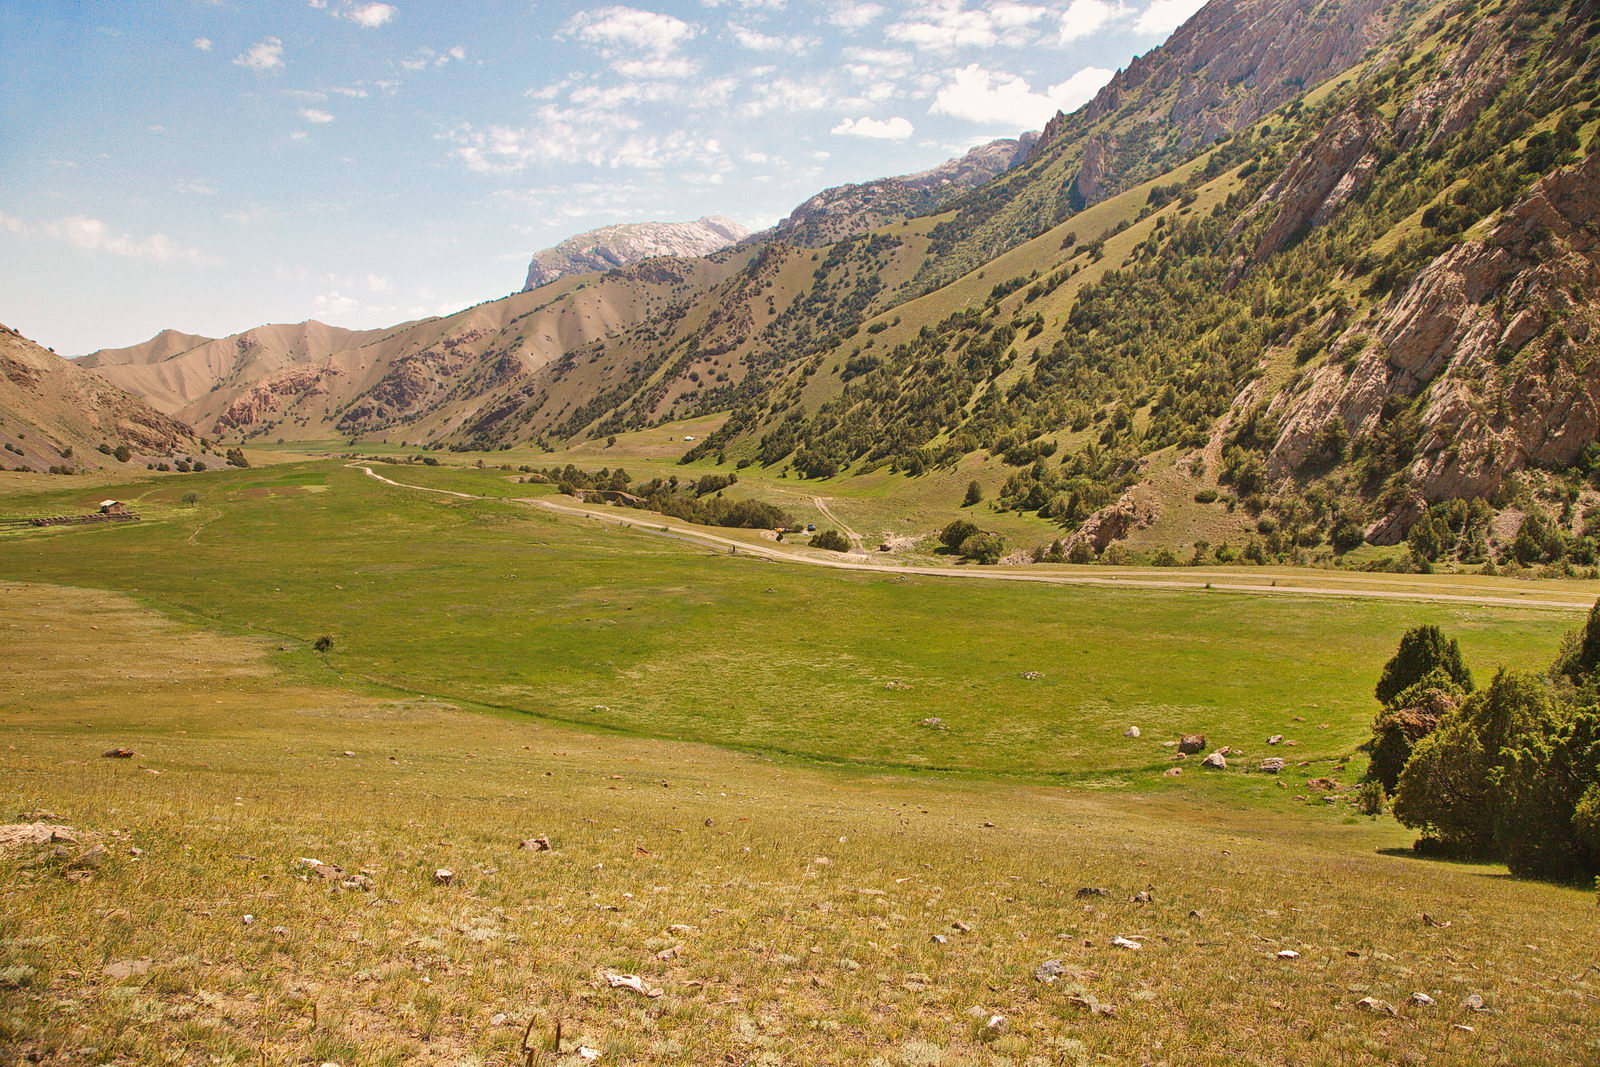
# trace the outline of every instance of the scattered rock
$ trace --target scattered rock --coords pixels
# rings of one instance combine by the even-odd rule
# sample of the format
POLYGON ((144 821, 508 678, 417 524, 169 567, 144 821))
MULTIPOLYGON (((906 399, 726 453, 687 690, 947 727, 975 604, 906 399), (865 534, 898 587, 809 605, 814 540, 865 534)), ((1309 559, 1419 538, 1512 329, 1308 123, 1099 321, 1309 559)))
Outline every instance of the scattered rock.
POLYGON ((1051 983, 1064 974, 1066 969, 1060 960, 1052 959, 1044 962, 1035 969, 1034 976, 1038 980, 1051 983))
POLYGON ((920 721, 919 725, 926 728, 943 730, 948 728, 942 719, 936 716, 924 718, 920 721))
POLYGON ((1066 1000, 1072 1005, 1086 1009, 1092 1014, 1107 1017, 1114 1017, 1116 1013, 1114 1006, 1100 1002, 1091 993, 1071 994, 1066 1000))
POLYGON ((127 748, 120 747, 108 750, 102 754, 104 758, 128 759, 135 757, 135 752, 127 748))
MULTIPOLYGON (((549 851, 552 847, 547 836, 542 834, 536 837, 522 840, 518 846, 520 850, 541 851, 549 851)), ((708 826, 711 820, 707 820, 708 826)))
POLYGON ((1181 776, 1183 772, 1182 768, 1177 767, 1173 767, 1164 771, 1163 775, 1167 777, 1174 777, 1181 776))
POLYGON ((376 886, 372 878, 364 874, 355 874, 343 880, 339 883, 342 889, 358 891, 371 892, 376 886))
POLYGON ((656 953, 656 959, 663 961, 669 961, 678 957, 681 952, 681 945, 674 945, 656 953))
POLYGON ((695 928, 686 924, 672 924, 667 927, 667 932, 679 936, 683 936, 695 932, 695 928))
POLYGON ((0 854, 10 851, 50 843, 75 843, 77 839, 72 828, 64 825, 54 825, 42 822, 0 825, 0 854))
POLYGON ((1318 777, 1307 781, 1307 788, 1323 792, 1332 792, 1338 789, 1339 785, 1335 780, 1325 777, 1318 777))
POLYGON ((1425 993, 1420 992, 1416 992, 1411 995, 1409 999, 1411 1003, 1421 1006, 1433 1006, 1436 1002, 1432 997, 1425 993))
POLYGON ((440 885, 448 885, 452 883, 455 876, 454 872, 447 868, 439 868, 434 872, 433 879, 435 884, 440 885))
POLYGON ((1442 920, 1437 920, 1427 913, 1423 913, 1422 918, 1425 926, 1436 928, 1447 928, 1452 925, 1452 921, 1442 920))
POLYGON ((969 932, 974 928, 969 924, 960 920, 952 922, 951 927, 955 931, 963 933, 969 932))
POLYGON ((580 1045, 575 1051, 577 1056, 581 1059, 592 1062, 601 1058, 602 1053, 598 1050, 591 1047, 580 1045))
POLYGON ((944 944, 948 943, 948 936, 941 934, 933 934, 930 939, 933 944, 944 944))
POLYGON ((1082 887, 1076 891, 1075 896, 1080 899, 1099 896, 1108 896, 1110 892, 1108 889, 1097 887, 1082 887))
POLYGON ((991 1015, 980 1030, 980 1039, 984 1041, 992 1041, 1009 1032, 1010 1027, 1007 1018, 1001 1015, 991 1015))
POLYGON ((1475 1012, 1486 1012, 1490 1010, 1487 1006, 1482 995, 1477 993, 1471 993, 1461 1001, 1461 1006, 1466 1009, 1475 1012))
POLYGON ((343 757, 352 758, 356 756, 356 752, 349 750, 345 750, 341 753, 343 757))
POLYGON ((1028 670, 1030 671, 1021 672, 1021 677, 1028 680, 1036 680, 1042 678, 1043 674, 1038 671, 1028 670))
POLYGON ((76 868, 84 868, 91 869, 101 867, 106 861, 109 855, 103 845, 94 844, 82 852, 69 865, 76 868))
POLYGON ((241 921, 245 925, 251 925, 255 923, 255 918, 253 914, 246 914, 242 916, 241 921))
POLYGON ((1124 736, 1130 738, 1139 738, 1141 735, 1140 727, 1136 726, 1129 726, 1124 732, 1124 736))
POLYGON ((1226 757, 1219 751, 1207 755, 1203 761, 1202 766, 1210 769, 1225 770, 1227 767, 1226 757))
POLYGON ((1277 745, 1283 742, 1283 735, 1279 734, 1274 734, 1267 739, 1266 743, 1270 745, 1277 745))
POLYGON ((1291 949, 1283 949, 1276 952, 1276 957, 1280 959, 1291 960, 1299 958, 1300 953, 1291 949))
POLYGON ((1169 740, 1161 742, 1161 746, 1167 748, 1174 748, 1178 746, 1179 742, 1174 740, 1169 740))
POLYGON ((1359 1010, 1398 1018, 1399 1012, 1393 1005, 1385 1001, 1369 996, 1357 1001, 1355 1007, 1359 1010))
POLYGON ((1259 768, 1262 772, 1276 775, 1280 773, 1286 765, 1286 761, 1282 758, 1276 757, 1270 757, 1260 761, 1259 768))
POLYGON ((1133 950, 1141 950, 1142 946, 1138 941, 1119 935, 1113 937, 1109 943, 1113 946, 1133 950))
POLYGON ((624 988, 649 998, 657 998, 663 995, 660 989, 647 985, 640 976, 632 974, 620 974, 606 973, 604 977, 610 988, 624 988))
POLYGON ((315 858, 304 857, 294 860, 294 866, 300 867, 326 880, 334 880, 343 876, 343 869, 335 865, 325 863, 315 858))
POLYGON ((1148 904, 1152 902, 1153 898, 1151 893, 1147 890, 1135 893, 1129 902, 1141 904, 1148 904))
POLYGON ((1204 734, 1186 734, 1181 736, 1178 745, 1179 751, 1188 754, 1198 754, 1206 748, 1207 740, 1204 734))

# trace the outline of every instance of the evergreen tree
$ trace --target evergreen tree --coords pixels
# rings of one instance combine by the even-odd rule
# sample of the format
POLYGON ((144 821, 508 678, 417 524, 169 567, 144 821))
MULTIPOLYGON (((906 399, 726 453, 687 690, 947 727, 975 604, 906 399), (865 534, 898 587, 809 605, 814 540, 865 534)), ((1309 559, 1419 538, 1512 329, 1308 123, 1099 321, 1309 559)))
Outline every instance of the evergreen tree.
POLYGON ((1471 676, 1462 659, 1458 643, 1455 639, 1447 640, 1436 625, 1424 625, 1408 631, 1402 638, 1395 654, 1385 666, 1375 691, 1378 701, 1386 707, 1393 707, 1397 696, 1436 670, 1441 671, 1460 689, 1470 692, 1473 687, 1471 676))

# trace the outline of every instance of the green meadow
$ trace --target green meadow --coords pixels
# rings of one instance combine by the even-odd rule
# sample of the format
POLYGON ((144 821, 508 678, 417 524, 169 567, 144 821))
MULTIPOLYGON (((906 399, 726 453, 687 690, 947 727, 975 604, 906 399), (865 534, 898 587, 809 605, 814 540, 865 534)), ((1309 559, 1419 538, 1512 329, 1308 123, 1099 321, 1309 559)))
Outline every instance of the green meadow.
POLYGON ((109 495, 132 503, 143 522, 0 534, 0 800, 16 823, 0 830, 0 1046, 22 1063, 441 1065, 460 1067, 705 1064, 1038 1067, 1101 1064, 1567 1064, 1596 1057, 1593 893, 1511 879, 1493 865, 1431 862, 1409 851, 1411 834, 1350 804, 1377 670, 1404 628, 1432 620, 1457 635, 1476 670, 1543 664, 1581 611, 1306 595, 1044 585, 835 570, 762 560, 516 501, 549 492, 483 469, 378 466, 395 480, 497 499, 461 499, 386 485, 334 460, 127 482, 16 479, 2 491, 5 515, 75 513, 109 495), (1247 753, 1212 773, 1161 744, 1192 730, 1247 753), (1292 758, 1282 777, 1252 771, 1268 752, 1292 758), (65 837, 17 842, 5 835, 43 826, 65 837), (1309 778, 1339 781, 1332 804, 1309 778))

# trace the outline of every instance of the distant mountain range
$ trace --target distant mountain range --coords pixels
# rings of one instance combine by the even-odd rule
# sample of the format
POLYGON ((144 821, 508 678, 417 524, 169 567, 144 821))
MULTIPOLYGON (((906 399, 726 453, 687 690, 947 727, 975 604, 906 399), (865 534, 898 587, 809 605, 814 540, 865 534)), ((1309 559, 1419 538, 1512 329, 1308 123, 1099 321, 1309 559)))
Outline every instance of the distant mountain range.
POLYGON ((523 290, 531 290, 571 274, 601 272, 627 266, 647 258, 705 256, 735 243, 749 235, 749 230, 734 220, 719 216, 706 216, 692 222, 649 222, 609 225, 570 237, 532 257, 523 290))
MULTIPOLYGON (((826 190, 759 235, 721 227, 713 252, 662 256, 663 230, 626 249, 615 239, 603 266, 450 316, 359 333, 308 323, 213 340, 170 334, 83 363, 206 433, 234 438, 364 436, 428 447, 493 448, 520 441, 557 442, 721 411, 727 422, 689 452, 786 467, 805 477, 886 467, 913 475, 981 453, 1015 469, 993 503, 1044 515, 1093 554, 1124 538, 1181 540, 1204 528, 1250 544, 1259 558, 1286 558, 1327 542, 1394 541, 1455 498, 1492 499, 1512 531, 1525 511, 1550 510, 1570 539, 1586 538, 1587 470, 1600 469, 1600 385, 1590 368, 1600 342, 1600 16, 1592 4, 1508 0, 1496 6, 1399 0, 1215 0, 1073 114, 1056 116, 1039 136, 990 143, 925 173, 826 190)), ((577 245, 550 270, 581 267, 577 245)))

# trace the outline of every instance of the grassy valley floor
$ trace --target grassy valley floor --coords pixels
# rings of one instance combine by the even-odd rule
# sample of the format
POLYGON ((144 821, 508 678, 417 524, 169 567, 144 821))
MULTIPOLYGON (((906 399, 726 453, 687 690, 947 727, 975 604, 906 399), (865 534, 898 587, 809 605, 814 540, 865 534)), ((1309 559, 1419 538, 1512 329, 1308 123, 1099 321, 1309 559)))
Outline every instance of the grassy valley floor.
POLYGON ((1545 662, 1576 613, 1515 607, 991 583, 825 571, 745 559, 509 502, 448 499, 401 491, 329 462, 8 496, 4 511, 58 513, 96 493, 130 499, 143 523, 17 534, 0 541, 0 734, 5 815, 70 826, 77 841, 10 848, 0 862, 0 1043, 45 1063, 580 1063, 579 1047, 600 1051, 602 1064, 1577 1063, 1600 1057, 1593 893, 1508 879, 1500 868, 1416 859, 1401 828, 1322 801, 1305 779, 1356 774, 1376 669, 1405 627, 1432 620, 1457 633, 1477 669, 1545 662), (1169 739, 1188 729, 1249 752, 1226 772, 1166 777, 1169 739), (1284 779, 1251 772, 1270 732, 1299 741, 1284 779), (608 986, 606 975, 638 975, 659 997, 608 986), (323 879, 301 857, 344 868, 323 879), (1369 995, 1399 1014, 1357 1007, 1369 995), (517 847, 543 834, 550 851, 517 847))

